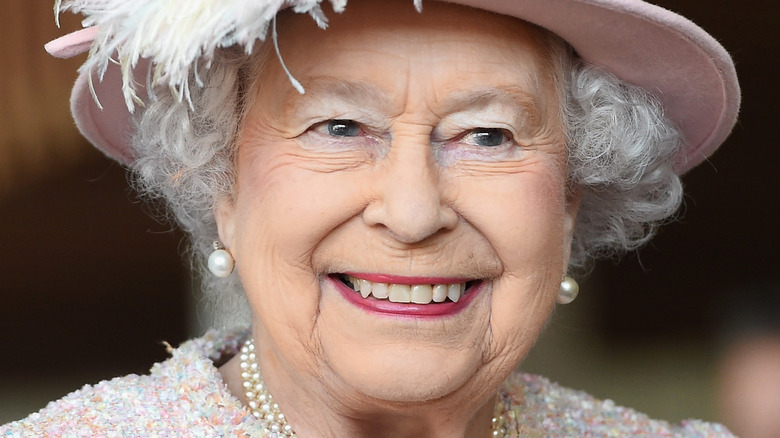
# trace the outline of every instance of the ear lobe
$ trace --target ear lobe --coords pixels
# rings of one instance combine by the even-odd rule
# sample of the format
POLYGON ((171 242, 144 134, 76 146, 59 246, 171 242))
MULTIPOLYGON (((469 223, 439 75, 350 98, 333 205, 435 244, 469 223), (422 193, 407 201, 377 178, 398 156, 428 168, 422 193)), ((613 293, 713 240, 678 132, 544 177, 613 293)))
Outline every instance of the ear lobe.
POLYGON ((228 249, 233 247, 234 230, 235 226, 235 210, 233 202, 229 198, 225 197, 219 200, 214 210, 214 214, 220 240, 228 249))

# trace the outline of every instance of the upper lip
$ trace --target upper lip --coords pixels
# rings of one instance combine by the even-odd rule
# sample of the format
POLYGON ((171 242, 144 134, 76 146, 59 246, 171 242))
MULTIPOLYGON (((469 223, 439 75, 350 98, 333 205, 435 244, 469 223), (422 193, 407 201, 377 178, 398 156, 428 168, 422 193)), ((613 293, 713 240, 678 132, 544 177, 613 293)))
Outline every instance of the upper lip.
POLYGON ((377 283, 400 284, 406 285, 427 284, 451 284, 462 283, 474 280, 476 279, 471 277, 451 276, 408 276, 380 273, 348 272, 344 272, 343 274, 377 283))

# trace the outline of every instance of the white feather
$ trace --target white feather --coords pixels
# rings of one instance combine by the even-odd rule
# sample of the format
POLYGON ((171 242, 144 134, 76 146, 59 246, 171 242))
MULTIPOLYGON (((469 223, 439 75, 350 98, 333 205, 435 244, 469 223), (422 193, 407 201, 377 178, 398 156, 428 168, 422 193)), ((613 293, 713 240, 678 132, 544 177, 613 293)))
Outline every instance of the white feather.
MULTIPOLYGON (((180 101, 189 101, 189 77, 199 64, 208 67, 216 49, 241 44, 249 54, 257 40, 265 40, 270 23, 280 9, 288 5, 296 12, 309 14, 321 28, 327 27, 327 20, 320 6, 321 0, 55 0, 55 13, 70 11, 84 15, 83 26, 97 26, 99 30, 87 60, 79 71, 94 71, 101 80, 110 63, 119 63, 122 72, 125 103, 131 112, 143 101, 137 96, 137 85, 133 79, 133 71, 142 57, 152 60, 155 69, 150 76, 151 86, 166 85, 180 101)), ((330 0, 335 11, 342 12, 346 4, 346 0, 330 0)))

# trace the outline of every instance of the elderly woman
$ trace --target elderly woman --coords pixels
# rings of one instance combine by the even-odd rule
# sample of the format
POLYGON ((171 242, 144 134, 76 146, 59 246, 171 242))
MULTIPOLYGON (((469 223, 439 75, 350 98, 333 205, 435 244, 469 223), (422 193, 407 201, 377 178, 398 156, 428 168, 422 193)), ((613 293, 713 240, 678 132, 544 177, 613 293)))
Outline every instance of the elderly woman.
POLYGON ((332 1, 333 13, 312 1, 121 1, 73 0, 61 6, 85 14, 88 28, 51 44, 49 50, 63 57, 91 49, 73 93, 73 112, 80 129, 97 147, 131 168, 141 192, 164 198, 181 226, 191 235, 197 264, 209 267, 204 286, 231 325, 249 324, 249 330, 213 331, 180 347, 146 376, 127 376, 77 391, 25 419, 0 428, 1 436, 205 436, 308 437, 731 436, 722 426, 692 421, 675 426, 515 371, 538 337, 555 305, 573 300, 579 287, 567 274, 593 257, 639 246, 677 209, 682 195, 679 175, 703 160, 725 139, 735 121, 740 97, 730 58, 710 36, 680 16, 638 0, 459 0, 468 6, 436 1, 376 0, 332 1))

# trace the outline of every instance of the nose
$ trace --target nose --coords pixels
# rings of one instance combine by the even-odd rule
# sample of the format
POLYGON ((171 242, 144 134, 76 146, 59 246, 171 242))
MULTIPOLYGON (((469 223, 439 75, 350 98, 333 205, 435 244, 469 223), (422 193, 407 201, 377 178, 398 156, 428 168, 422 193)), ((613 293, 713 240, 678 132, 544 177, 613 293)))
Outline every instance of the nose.
POLYGON ((376 186, 374 199, 368 204, 363 213, 363 221, 371 227, 380 227, 390 234, 395 240, 407 244, 419 243, 441 231, 454 228, 458 221, 457 213, 446 202, 440 176, 440 168, 433 155, 429 141, 429 136, 419 136, 417 140, 404 139, 393 142, 389 151, 382 161, 373 182, 376 186))

